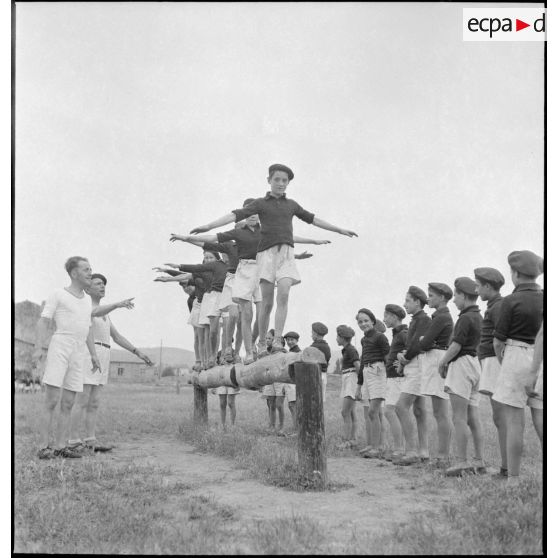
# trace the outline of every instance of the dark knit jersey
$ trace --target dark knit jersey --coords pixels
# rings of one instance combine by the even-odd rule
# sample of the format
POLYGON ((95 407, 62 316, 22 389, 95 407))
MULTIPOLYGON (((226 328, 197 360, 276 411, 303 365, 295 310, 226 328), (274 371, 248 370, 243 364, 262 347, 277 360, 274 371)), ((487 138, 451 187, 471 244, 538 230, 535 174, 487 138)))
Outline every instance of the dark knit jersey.
POLYGON ((403 324, 392 329, 392 333, 393 335, 389 353, 386 358, 386 372, 388 378, 400 377, 397 371, 397 354, 403 351, 406 347, 406 342, 408 331, 408 325, 403 324))
POLYGON ((360 362, 360 366, 358 374, 358 384, 363 385, 363 370, 366 364, 373 364, 377 362, 384 362, 390 348, 387 337, 383 333, 379 333, 376 329, 372 328, 366 332, 361 340, 362 349, 360 362))
POLYGON ((327 342, 323 340, 315 340, 310 347, 314 347, 320 350, 324 355, 326 359, 326 364, 320 364, 321 372, 327 372, 327 366, 331 358, 331 351, 329 346, 327 342))
POLYGON ((455 326, 451 342, 457 342, 461 347, 460 352, 451 360, 453 361, 465 355, 477 356, 477 348, 479 344, 481 335, 482 319, 478 305, 471 305, 461 311, 455 326))
POLYGON ((481 328, 481 338, 478 350, 478 356, 479 360, 489 357, 495 357, 494 347, 493 343, 495 326, 499 318, 501 305, 503 298, 499 293, 496 297, 488 301, 481 328))

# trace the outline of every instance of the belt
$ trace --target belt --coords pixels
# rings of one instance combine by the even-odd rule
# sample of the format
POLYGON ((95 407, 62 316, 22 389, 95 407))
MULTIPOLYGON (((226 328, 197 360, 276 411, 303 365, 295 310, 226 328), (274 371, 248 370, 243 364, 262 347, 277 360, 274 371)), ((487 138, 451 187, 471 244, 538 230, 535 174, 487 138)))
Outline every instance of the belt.
POLYGON ((94 342, 95 345, 99 345, 109 349, 112 347, 108 344, 100 342, 94 342))
POLYGON ((448 348, 448 346, 435 346, 433 347, 432 348, 432 349, 441 350, 447 350, 448 348))
POLYGON ((533 347, 533 343, 529 343, 509 338, 507 338, 505 343, 506 345, 513 346, 524 347, 526 348, 533 347))
POLYGON ((350 372, 356 372, 356 369, 354 368, 351 368, 347 369, 343 369, 342 372, 341 370, 342 374, 352 373, 350 372))
POLYGON ((364 364, 364 367, 370 367, 377 363, 383 363, 384 361, 383 359, 379 359, 371 362, 367 363, 364 364))

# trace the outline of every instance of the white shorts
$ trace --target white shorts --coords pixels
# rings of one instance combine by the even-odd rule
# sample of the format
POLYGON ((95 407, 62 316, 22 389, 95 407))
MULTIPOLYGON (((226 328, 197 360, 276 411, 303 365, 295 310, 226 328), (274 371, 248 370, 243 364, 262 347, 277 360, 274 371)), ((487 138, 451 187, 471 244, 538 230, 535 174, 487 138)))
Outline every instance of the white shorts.
MULTIPOLYGON (((79 392, 83 392, 83 365, 85 354, 89 352, 84 341, 75 338, 69 335, 60 335, 54 334, 51 339, 48 349, 42 383, 56 387, 61 387, 70 391, 79 392)), ((91 367, 90 359, 89 363, 91 367)))
POLYGON ((479 406, 479 394, 478 390, 481 370, 478 358, 470 355, 464 355, 449 364, 445 381, 445 391, 460 396, 469 401, 469 405, 474 406, 479 406))
POLYGON ((235 281, 235 274, 228 272, 227 273, 222 292, 219 299, 219 309, 222 311, 227 311, 228 307, 234 304, 236 305, 232 298, 232 287, 235 281))
POLYGON ((301 282, 297 269, 294 257, 294 248, 286 244, 280 244, 258 253, 257 258, 258 274, 260 281, 265 280, 274 284, 281 279, 288 278, 292 279, 292 286, 301 282))
POLYGON ((203 297, 200 310, 199 321, 199 325, 209 325, 209 317, 221 317, 221 312, 219 308, 219 301, 221 293, 217 291, 212 291, 210 292, 206 292, 203 297))
POLYGON ((292 402, 296 401, 296 384, 284 383, 284 393, 289 403, 292 402))
POLYGON ((542 410, 544 407, 544 387, 543 372, 543 368, 542 363, 538 372, 537 379, 535 385, 535 392, 539 395, 536 397, 529 397, 527 403, 529 407, 542 410))
POLYGON ((404 381, 404 377, 394 377, 390 378, 387 378, 386 386, 386 390, 385 405, 391 405, 395 406, 397 403, 401 394, 401 389, 404 381))
POLYGON ((378 362, 371 364, 366 364, 363 369, 363 382, 367 387, 368 400, 377 399, 385 399, 386 395, 386 379, 387 381, 385 365, 383 362, 378 362))
POLYGON ((496 388, 501 368, 501 366, 496 356, 491 357, 486 357, 480 361, 481 367, 481 375, 479 385, 479 393, 490 396, 492 396, 496 388))
POLYGON ((244 300, 250 301, 256 303, 262 300, 261 292, 259 284, 258 266, 256 260, 252 260, 240 259, 235 275, 235 279, 232 285, 232 295, 233 301, 244 300))
POLYGON ((449 399, 449 395, 444 390, 445 382, 439 373, 439 364, 446 351, 439 349, 432 349, 424 353, 418 355, 418 362, 420 370, 421 384, 421 394, 425 396, 435 396, 444 399, 449 399))
POLYGON ((221 386, 217 388, 216 393, 218 395, 236 395, 239 393, 240 389, 238 388, 223 386, 221 386))
POLYGON ((109 377, 110 359, 110 348, 95 344, 95 349, 102 369, 92 372, 92 365, 90 355, 87 349, 84 355, 83 368, 83 384, 100 385, 106 385, 109 377))
POLYGON ((190 313, 190 315, 187 323, 195 327, 200 327, 199 323, 200 311, 201 304, 196 298, 193 303, 192 310, 190 313))
POLYGON ((414 357, 409 363, 404 366, 403 371, 404 375, 402 384, 401 385, 401 392, 412 395, 420 396, 422 395, 421 386, 421 372, 418 361, 418 357, 414 357))
POLYGON ((274 383, 263 386, 262 395, 264 398, 269 397, 283 397, 285 394, 285 389, 284 389, 287 384, 280 382, 274 382, 274 383))
POLYGON ((501 369, 496 388, 492 397, 497 402, 511 406, 521 408, 525 408, 528 398, 525 390, 525 386, 529 379, 529 374, 533 358, 534 346, 523 342, 508 339, 505 346, 501 369))
POLYGON ((355 400, 356 395, 358 376, 356 370, 351 372, 346 372, 342 374, 342 387, 340 395, 341 398, 349 397, 355 400))

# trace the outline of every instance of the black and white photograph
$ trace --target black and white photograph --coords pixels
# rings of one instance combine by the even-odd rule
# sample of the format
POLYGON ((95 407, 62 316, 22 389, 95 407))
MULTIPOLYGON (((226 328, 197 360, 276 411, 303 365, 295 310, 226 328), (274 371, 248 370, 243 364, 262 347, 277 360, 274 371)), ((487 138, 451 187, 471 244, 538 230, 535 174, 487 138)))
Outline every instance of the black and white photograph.
POLYGON ((15 2, 11 3, 12 77, 12 553, 135 555, 323 554, 371 555, 538 555, 546 553, 546 308, 547 132, 547 9, 543 2, 15 2))

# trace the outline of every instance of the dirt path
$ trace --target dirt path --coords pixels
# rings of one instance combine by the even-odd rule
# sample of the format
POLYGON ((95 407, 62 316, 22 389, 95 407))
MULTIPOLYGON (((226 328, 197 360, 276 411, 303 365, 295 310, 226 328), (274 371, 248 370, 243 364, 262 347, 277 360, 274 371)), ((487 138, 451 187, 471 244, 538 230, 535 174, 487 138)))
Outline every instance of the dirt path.
POLYGON ((105 455, 105 459, 164 467, 169 471, 167 479, 169 483, 181 482, 193 486, 193 494, 213 495, 216 503, 228 506, 235 510, 235 515, 245 520, 265 520, 297 514, 307 515, 323 524, 334 540, 340 545, 363 527, 370 534, 380 534, 395 523, 406 523, 425 510, 439 510, 442 503, 451 499, 453 491, 435 486, 431 481, 431 473, 425 472, 423 477, 417 469, 401 468, 376 460, 369 460, 351 456, 328 458, 328 468, 330 480, 337 483, 351 483, 352 487, 332 492, 295 492, 263 484, 247 477, 246 471, 234 468, 230 460, 198 452, 193 446, 170 437, 160 439, 149 437, 141 440, 121 443, 115 451, 105 455), (428 483, 420 480, 428 477, 428 483))

